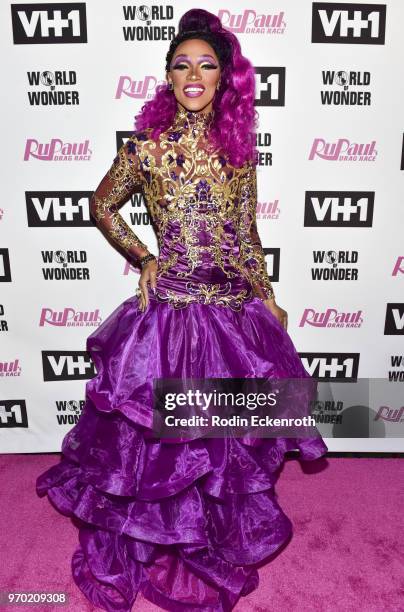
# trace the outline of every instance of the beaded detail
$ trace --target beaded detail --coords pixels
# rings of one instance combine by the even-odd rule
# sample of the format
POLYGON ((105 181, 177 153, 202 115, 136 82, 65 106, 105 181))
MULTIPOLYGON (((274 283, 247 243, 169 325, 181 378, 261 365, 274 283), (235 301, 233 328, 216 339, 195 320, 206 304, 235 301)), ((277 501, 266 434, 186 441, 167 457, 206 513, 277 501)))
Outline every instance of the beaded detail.
POLYGON ((241 310, 242 306, 245 301, 251 301, 253 294, 251 289, 243 289, 235 294, 230 293, 231 285, 228 283, 224 285, 219 284, 193 283, 188 282, 185 287, 190 295, 181 295, 167 289, 164 294, 157 292, 156 297, 158 301, 168 303, 176 309, 187 307, 190 303, 209 304, 213 304, 219 306, 227 306, 236 311, 241 310))
POLYGON ((257 184, 256 169, 252 162, 247 162, 241 167, 234 167, 221 150, 213 149, 209 141, 209 131, 214 121, 214 110, 207 113, 191 111, 179 107, 170 128, 161 133, 155 141, 151 136, 152 128, 135 132, 120 149, 110 169, 94 193, 90 209, 100 226, 137 261, 149 254, 148 248, 125 222, 117 210, 135 190, 142 191, 155 228, 159 247, 157 275, 157 299, 180 309, 193 302, 222 305, 238 310, 245 301, 257 297, 263 300, 274 296, 256 223, 257 184))

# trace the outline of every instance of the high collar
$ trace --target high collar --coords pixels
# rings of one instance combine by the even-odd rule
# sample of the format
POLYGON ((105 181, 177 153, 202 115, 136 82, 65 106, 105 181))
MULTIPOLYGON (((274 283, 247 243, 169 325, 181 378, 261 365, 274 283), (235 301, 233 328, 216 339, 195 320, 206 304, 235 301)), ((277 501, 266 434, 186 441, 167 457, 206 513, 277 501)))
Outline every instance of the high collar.
POLYGON ((184 108, 177 107, 176 113, 174 118, 173 125, 175 129, 182 129, 189 130, 194 133, 203 132, 211 126, 215 114, 214 110, 206 113, 199 111, 190 111, 184 108))

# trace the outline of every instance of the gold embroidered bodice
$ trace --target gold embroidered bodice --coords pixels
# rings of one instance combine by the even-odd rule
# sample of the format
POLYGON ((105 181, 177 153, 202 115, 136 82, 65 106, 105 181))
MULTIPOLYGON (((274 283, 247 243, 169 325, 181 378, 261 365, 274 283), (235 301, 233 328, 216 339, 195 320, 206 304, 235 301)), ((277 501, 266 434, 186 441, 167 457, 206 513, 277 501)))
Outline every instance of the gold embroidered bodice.
POLYGON ((249 161, 239 168, 230 164, 226 155, 217 150, 209 153, 207 145, 208 131, 214 117, 214 111, 207 113, 188 111, 180 106, 171 125, 155 142, 151 137, 151 128, 135 132, 120 149, 111 166, 91 198, 90 210, 98 225, 136 261, 150 252, 120 215, 119 210, 134 191, 142 191, 155 228, 159 247, 156 298, 178 308, 194 302, 218 304, 239 310, 244 301, 257 297, 263 300, 274 296, 256 223, 257 183, 255 166, 249 161))

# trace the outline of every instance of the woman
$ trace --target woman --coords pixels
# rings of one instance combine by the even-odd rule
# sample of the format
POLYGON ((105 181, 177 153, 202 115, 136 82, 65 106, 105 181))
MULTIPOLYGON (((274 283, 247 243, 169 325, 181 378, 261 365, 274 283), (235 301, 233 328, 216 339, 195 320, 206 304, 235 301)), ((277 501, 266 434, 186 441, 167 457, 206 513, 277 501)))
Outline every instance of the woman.
POLYGON ((158 88, 155 98, 144 105, 134 133, 123 146, 92 197, 91 211, 98 224, 141 268, 138 294, 124 301, 86 341, 98 374, 86 384, 86 404, 78 423, 63 439, 61 462, 40 475, 37 482, 38 495, 47 494, 59 511, 79 519, 79 546, 72 558, 72 573, 77 584, 93 603, 109 611, 129 611, 139 592, 163 609, 224 612, 233 609, 238 599, 258 587, 257 565, 278 550, 291 536, 292 526, 274 498, 275 473, 288 450, 299 449, 301 459, 314 460, 328 451, 320 435, 303 438, 264 438, 252 440, 232 436, 171 441, 150 437, 152 426, 153 378, 309 378, 287 332, 287 314, 275 301, 256 224, 256 170, 254 160, 254 70, 242 55, 236 36, 223 29, 217 16, 195 8, 181 17, 178 34, 171 44, 166 58, 167 84, 158 88), (135 189, 142 189, 158 235, 159 253, 158 260, 125 223, 117 210, 135 189))

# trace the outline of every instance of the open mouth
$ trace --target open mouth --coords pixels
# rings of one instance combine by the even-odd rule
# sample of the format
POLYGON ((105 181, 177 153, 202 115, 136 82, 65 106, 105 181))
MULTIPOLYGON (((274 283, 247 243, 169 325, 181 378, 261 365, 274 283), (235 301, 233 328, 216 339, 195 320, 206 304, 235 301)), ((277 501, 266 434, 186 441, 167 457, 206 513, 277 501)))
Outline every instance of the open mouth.
POLYGON ((188 85, 183 88, 184 94, 189 97, 194 97, 202 95, 205 90, 204 86, 198 85, 188 85))

